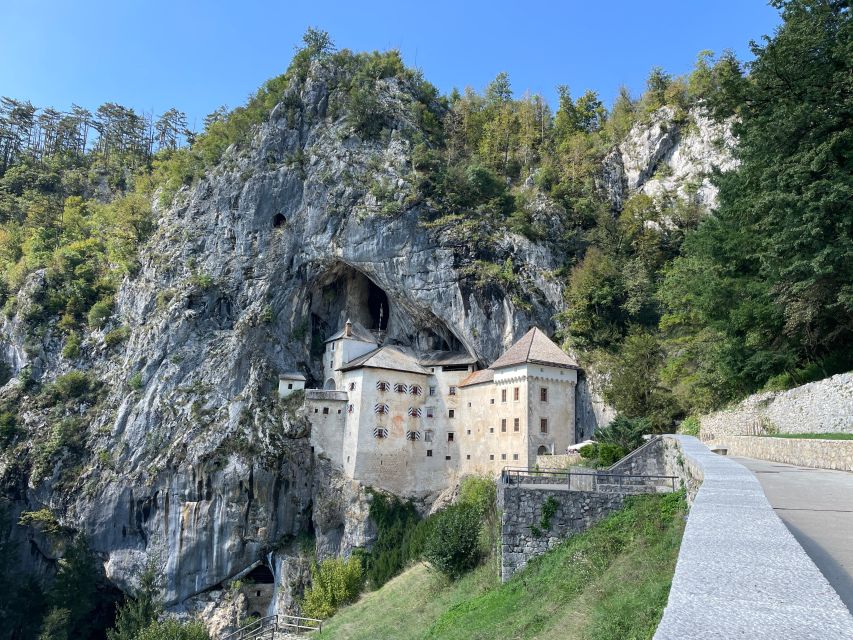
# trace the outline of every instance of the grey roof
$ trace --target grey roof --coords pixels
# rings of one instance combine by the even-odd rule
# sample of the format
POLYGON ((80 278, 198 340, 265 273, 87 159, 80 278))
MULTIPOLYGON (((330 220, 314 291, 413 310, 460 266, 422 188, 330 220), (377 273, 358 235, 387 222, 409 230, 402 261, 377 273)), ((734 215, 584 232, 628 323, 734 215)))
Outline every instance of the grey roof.
POLYGON ((576 362, 540 330, 534 327, 513 345, 489 367, 495 369, 528 363, 534 363, 567 368, 580 368, 576 362))
MULTIPOLYGON (((356 340, 378 344, 376 336, 373 333, 358 322, 352 322, 352 335, 346 339, 356 340)), ((344 338, 345 327, 340 330, 324 341, 326 343, 339 339, 344 338)))
POLYGON ((306 400, 323 401, 345 401, 349 398, 346 391, 310 389, 306 391, 306 400))
POLYGON ((425 366, 448 365, 467 365, 476 363, 477 359, 466 352, 442 351, 430 351, 428 352, 422 352, 418 354, 418 363, 425 366))
POLYGON ((305 381, 306 377, 302 374, 298 372, 286 372, 279 375, 279 379, 290 380, 294 380, 305 381))
POLYGON ((419 365, 415 354, 407 349, 395 346, 382 346, 347 363, 340 368, 341 372, 365 367, 404 371, 426 375, 429 375, 428 371, 419 365))
POLYGON ((475 371, 470 374, 459 383, 460 387, 470 386, 472 385, 490 382, 494 380, 494 369, 485 369, 483 370, 475 371))

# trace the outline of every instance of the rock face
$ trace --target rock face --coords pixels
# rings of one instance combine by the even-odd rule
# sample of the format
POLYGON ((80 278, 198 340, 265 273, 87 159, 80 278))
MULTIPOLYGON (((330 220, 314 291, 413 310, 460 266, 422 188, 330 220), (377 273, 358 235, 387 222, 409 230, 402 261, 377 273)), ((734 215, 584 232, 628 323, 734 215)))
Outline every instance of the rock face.
MULTIPOLYGON (((390 132, 370 140, 359 139, 343 113, 332 113, 339 70, 316 62, 304 85, 294 85, 244 148, 230 147, 217 167, 190 187, 183 187, 171 206, 157 208, 158 229, 142 253, 141 270, 121 285, 113 318, 105 328, 85 336, 79 358, 71 362, 61 357, 61 335, 54 326, 34 341, 24 336, 22 315, 4 322, 0 340, 14 378, 1 392, 21 394, 22 422, 33 451, 44 443, 52 427, 50 409, 34 405, 23 379, 30 375, 46 384, 73 368, 87 370, 99 393, 74 409, 82 424, 83 453, 60 449, 42 477, 7 455, 0 460, 0 477, 14 514, 48 507, 63 525, 86 533, 110 580, 127 591, 146 564, 154 562, 166 576, 166 600, 173 606, 204 593, 225 592, 227 581, 260 559, 276 572, 276 587, 287 584, 287 593, 276 598, 281 607, 293 606, 307 571, 292 548, 298 538, 312 535, 319 557, 348 553, 372 540, 365 489, 344 479, 310 451, 307 421, 274 396, 278 372, 303 371, 310 385, 321 382, 322 341, 348 317, 371 328, 383 313, 387 340, 425 348, 466 348, 487 365, 534 324, 549 330, 564 304, 561 281, 554 274, 563 260, 551 246, 504 233, 496 250, 515 265, 525 296, 521 299, 496 285, 484 289, 474 286, 458 249, 421 223, 422 211, 413 194, 411 89, 395 80, 376 81, 390 132), (130 330, 126 344, 109 346, 104 335, 121 326, 130 330)), ((608 161, 614 203, 636 189, 653 189, 655 168, 667 160, 676 175, 700 175, 691 163, 710 145, 711 136, 672 131, 664 114, 644 133, 637 131, 608 161)), ((46 572, 56 557, 46 536, 33 528, 15 527, 23 569, 46 572)), ((27 296, 45 284, 43 274, 32 275, 17 307, 26 310, 27 296)), ((596 421, 600 408, 577 412, 596 421)), ((204 607, 217 599, 203 596, 204 607)))
POLYGON ((649 115, 648 120, 637 124, 631 129, 625 140, 609 153, 603 163, 603 182, 614 209, 621 210, 626 200, 635 193, 643 193, 653 198, 659 198, 669 195, 692 201, 711 211, 716 205, 717 191, 709 179, 713 170, 727 171, 737 166, 731 154, 735 142, 730 127, 714 122, 699 108, 695 108, 685 115, 678 114, 674 107, 663 106, 649 115))

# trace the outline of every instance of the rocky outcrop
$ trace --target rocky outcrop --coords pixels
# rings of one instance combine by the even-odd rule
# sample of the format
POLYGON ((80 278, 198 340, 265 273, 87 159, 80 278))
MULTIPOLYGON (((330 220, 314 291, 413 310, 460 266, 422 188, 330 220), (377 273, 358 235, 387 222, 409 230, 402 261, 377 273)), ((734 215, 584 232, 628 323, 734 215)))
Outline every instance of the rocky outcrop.
POLYGON ((709 179, 714 170, 727 171, 737 165, 731 153, 735 143, 730 127, 711 120, 701 107, 695 107, 684 115, 672 106, 662 106, 632 128, 626 138, 605 157, 602 170, 603 184, 614 210, 621 210, 628 198, 635 193, 643 193, 655 199, 672 196, 695 203, 709 210, 715 208, 717 189, 709 179))

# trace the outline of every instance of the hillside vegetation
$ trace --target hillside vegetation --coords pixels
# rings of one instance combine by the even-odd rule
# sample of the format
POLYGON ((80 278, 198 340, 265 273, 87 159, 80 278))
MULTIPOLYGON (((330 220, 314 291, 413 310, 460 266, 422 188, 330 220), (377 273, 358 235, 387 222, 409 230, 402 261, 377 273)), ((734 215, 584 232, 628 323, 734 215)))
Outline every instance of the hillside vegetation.
POLYGON ((631 499, 624 509, 535 560, 504 585, 499 582, 495 565, 488 562, 454 582, 421 562, 331 618, 318 638, 355 640, 360 639, 510 639, 532 638, 591 639, 619 638, 627 640, 652 637, 666 603, 683 530, 686 507, 683 493, 660 496, 644 496, 631 499))

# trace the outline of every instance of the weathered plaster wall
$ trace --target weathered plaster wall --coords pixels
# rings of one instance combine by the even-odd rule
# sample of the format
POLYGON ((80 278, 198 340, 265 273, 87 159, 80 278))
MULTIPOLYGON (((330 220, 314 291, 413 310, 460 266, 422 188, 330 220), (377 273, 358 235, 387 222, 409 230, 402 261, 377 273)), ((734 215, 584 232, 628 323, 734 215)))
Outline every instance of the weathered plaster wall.
POLYGON ((666 460, 690 482, 700 483, 691 507, 666 608, 654 638, 658 640, 682 640, 686 638, 751 638, 755 640, 777 640, 781 638, 815 638, 839 640, 853 637, 853 618, 838 596, 769 504, 759 483, 751 472, 731 459, 714 454, 696 438, 688 436, 665 436, 666 460))
POLYGON ((714 444, 727 448, 727 455, 767 460, 800 466, 847 471, 853 471, 853 441, 814 439, 780 438, 761 436, 728 436, 714 442, 714 444))
POLYGON ((530 559, 544 553, 572 534, 583 531, 599 520, 622 507, 625 498, 622 494, 535 488, 526 485, 514 486, 501 485, 499 489, 499 507, 501 511, 501 581, 509 580, 515 572, 523 568, 530 559), (542 509, 550 497, 556 502, 556 509, 547 527, 542 526, 542 509))
POLYGON ((775 430, 782 433, 804 433, 853 432, 853 371, 781 392, 772 392, 753 395, 733 407, 700 418, 700 436, 703 441, 712 441, 729 435, 757 435, 775 430))

